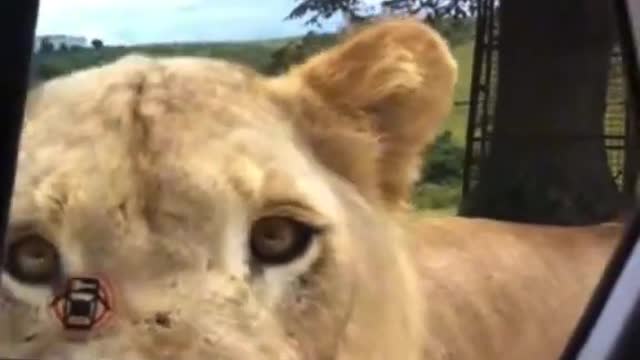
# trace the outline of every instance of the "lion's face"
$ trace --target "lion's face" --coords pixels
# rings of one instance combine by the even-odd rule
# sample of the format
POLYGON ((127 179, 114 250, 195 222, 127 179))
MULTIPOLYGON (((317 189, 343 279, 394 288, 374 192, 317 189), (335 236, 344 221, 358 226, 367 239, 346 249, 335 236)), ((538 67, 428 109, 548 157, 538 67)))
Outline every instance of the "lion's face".
POLYGON ((267 79, 243 67, 220 61, 187 58, 159 59, 131 56, 104 67, 87 70, 46 84, 31 95, 23 134, 8 238, 10 259, 3 272, 0 293, 0 355, 44 359, 147 359, 411 359, 419 357, 423 328, 422 307, 407 241, 390 216, 405 202, 421 150, 449 108, 456 68, 442 40, 429 29, 409 21, 392 21, 369 28, 280 78, 267 79), (108 285, 109 318, 81 339, 65 330, 49 304, 70 277, 97 276, 108 285))

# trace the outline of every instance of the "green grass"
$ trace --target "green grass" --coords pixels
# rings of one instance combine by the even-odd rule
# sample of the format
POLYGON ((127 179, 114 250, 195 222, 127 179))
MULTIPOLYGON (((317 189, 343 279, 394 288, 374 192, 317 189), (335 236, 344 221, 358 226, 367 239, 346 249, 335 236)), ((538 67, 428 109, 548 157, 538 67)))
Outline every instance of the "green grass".
POLYGON ((58 52, 47 54, 38 54, 35 59, 40 75, 43 79, 48 79, 69 73, 76 70, 110 62, 125 55, 133 53, 144 54, 154 56, 194 56, 220 58, 244 64, 260 70, 266 69, 271 60, 271 53, 280 46, 280 42, 286 40, 272 40, 264 42, 260 42, 189 44, 170 44, 124 47, 106 47, 99 50, 83 49, 65 52, 58 52))
POLYGON ((453 204, 459 203, 460 199, 460 193, 458 190, 459 186, 455 185, 441 185, 429 183, 424 183, 417 186, 414 193, 415 202, 421 205, 420 208, 441 209, 449 208, 453 204))
MULTIPOLYGON (((473 53, 473 42, 468 42, 452 49, 453 54, 458 63, 458 68, 459 76, 457 85, 455 91, 454 99, 457 101, 468 101, 470 88, 473 53)), ((456 106, 452 111, 451 115, 445 122, 442 130, 451 130, 454 142, 464 147, 465 142, 468 106, 456 106)))
POLYGON ((419 212, 424 215, 431 217, 442 217, 455 216, 457 213, 457 204, 456 206, 455 204, 445 208, 434 209, 428 208, 419 209, 419 212))
MULTIPOLYGON (((63 52, 45 53, 37 54, 34 59, 40 78, 45 80, 88 67, 108 63, 125 55, 134 53, 155 56, 190 56, 218 58, 247 65, 259 71, 266 71, 272 60, 271 55, 279 48, 298 37, 286 38, 256 41, 234 42, 188 43, 175 43, 155 44, 136 46, 108 46, 98 50, 90 49, 80 49, 63 52)), ((333 41, 334 35, 318 35, 318 41, 327 43, 333 41)))

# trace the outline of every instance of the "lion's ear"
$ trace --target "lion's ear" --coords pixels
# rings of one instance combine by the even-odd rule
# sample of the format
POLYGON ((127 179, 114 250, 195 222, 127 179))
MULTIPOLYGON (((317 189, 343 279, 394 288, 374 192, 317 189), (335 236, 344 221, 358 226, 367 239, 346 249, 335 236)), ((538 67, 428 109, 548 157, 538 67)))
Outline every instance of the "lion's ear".
MULTIPOLYGON (((298 103, 305 107, 303 124, 309 128, 315 128, 316 135, 324 134, 321 151, 331 153, 331 137, 335 138, 335 144, 343 156, 334 152, 335 158, 321 156, 325 164, 342 175, 346 168, 376 169, 374 175, 379 193, 387 203, 394 205, 408 201, 412 184, 421 166, 423 149, 434 137, 441 123, 451 109, 454 86, 457 78, 457 66, 445 41, 433 29, 418 21, 407 19, 381 21, 357 31, 339 44, 314 56, 304 63, 294 68, 283 79, 289 81, 289 88, 297 88, 298 103), (378 152, 374 155, 354 154, 350 157, 343 151, 352 152, 362 148, 357 146, 352 149, 345 145, 340 133, 364 133, 378 144, 368 149, 378 152), (377 164, 357 164, 357 162, 375 161, 377 164), (354 159, 351 164, 344 164, 348 158, 354 159), (330 130, 335 135, 327 138, 330 130)), ((367 171, 356 171, 357 174, 345 174, 358 185, 372 181, 353 177, 367 171)))

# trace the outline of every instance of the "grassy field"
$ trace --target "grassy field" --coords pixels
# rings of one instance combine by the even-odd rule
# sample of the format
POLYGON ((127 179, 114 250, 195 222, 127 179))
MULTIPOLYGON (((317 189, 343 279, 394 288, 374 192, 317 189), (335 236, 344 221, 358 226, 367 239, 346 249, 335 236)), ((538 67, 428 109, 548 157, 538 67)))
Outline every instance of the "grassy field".
POLYGON ((173 44, 151 45, 127 47, 106 47, 99 50, 87 49, 82 49, 64 52, 58 52, 47 54, 38 54, 35 59, 39 78, 48 79, 69 73, 75 70, 110 62, 125 55, 134 53, 155 56, 195 56, 221 58, 245 64, 261 70, 267 67, 271 59, 271 54, 286 40, 274 41, 265 42, 245 43, 173 44))
MULTIPOLYGON (((134 53, 155 56, 192 56, 218 58, 241 63, 265 72, 272 60, 272 54, 279 48, 297 38, 283 38, 263 41, 196 43, 169 43, 134 46, 107 46, 99 50, 91 49, 78 49, 48 53, 40 53, 35 56, 34 63, 38 78, 44 80, 66 74, 76 70, 110 62, 125 55, 134 53)), ((333 34, 319 36, 330 41, 334 38, 333 34)))
MULTIPOLYGON (((446 216, 455 214, 462 196, 462 185, 460 181, 442 185, 437 184, 425 183, 418 185, 414 194, 414 202, 418 208, 431 216, 446 216)), ((468 42, 452 48, 454 56, 458 62, 459 78, 455 91, 455 101, 468 101, 469 95, 473 55, 473 42, 468 42)), ((463 149, 465 144, 467 118, 468 106, 456 106, 453 110, 449 118, 445 121, 442 131, 450 131, 452 134, 452 141, 463 149)), ((462 163, 458 165, 462 168, 462 163)))
MULTIPOLYGON (((469 97, 473 54, 473 42, 468 43, 458 46, 453 49, 453 54, 458 62, 459 78, 455 93, 455 101, 467 101, 469 97)), ((454 108, 450 118, 444 123, 444 129, 452 132, 454 141, 463 147, 465 141, 468 106, 459 106, 454 108)))
MULTIPOLYGON (((126 54, 137 53, 155 56, 195 56, 219 58, 242 63, 261 71, 267 71, 272 61, 272 54, 294 38, 263 41, 224 43, 191 43, 163 44, 128 47, 106 47, 99 50, 83 49, 45 54, 38 54, 35 59, 36 77, 45 80, 83 68, 109 62, 126 54)), ((454 214, 461 197, 461 180, 437 184, 424 182, 416 188, 414 199, 417 207, 436 216, 454 214)), ((468 100, 471 74, 473 46, 472 41, 465 41, 451 49, 458 62, 459 78, 455 93, 455 101, 464 101, 468 100)), ((442 131, 451 131, 451 140, 456 147, 464 148, 468 106, 459 106, 454 108, 449 118, 445 121, 442 131)), ((328 36, 320 40, 324 44, 329 44, 335 39, 328 36)), ((452 166, 463 166, 457 163, 452 166)))

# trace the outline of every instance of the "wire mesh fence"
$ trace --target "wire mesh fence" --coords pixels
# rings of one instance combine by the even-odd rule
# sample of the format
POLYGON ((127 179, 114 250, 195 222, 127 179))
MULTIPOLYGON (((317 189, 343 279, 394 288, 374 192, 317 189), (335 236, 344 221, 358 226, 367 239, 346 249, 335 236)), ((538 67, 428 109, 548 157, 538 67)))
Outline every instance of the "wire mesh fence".
MULTIPOLYGON (((470 95, 469 102, 458 101, 455 106, 468 106, 468 117, 463 182, 463 194, 464 196, 477 184, 480 164, 489 154, 494 115, 498 69, 498 55, 497 46, 499 34, 496 18, 497 10, 495 0, 485 0, 483 9, 478 18, 470 95)), ((621 53, 617 45, 612 52, 605 114, 603 121, 603 131, 604 143, 610 169, 616 183, 621 191, 629 191, 630 187, 624 183, 635 182, 637 167, 627 163, 630 152, 638 150, 631 147, 630 134, 632 127, 629 123, 627 94, 621 53)))

